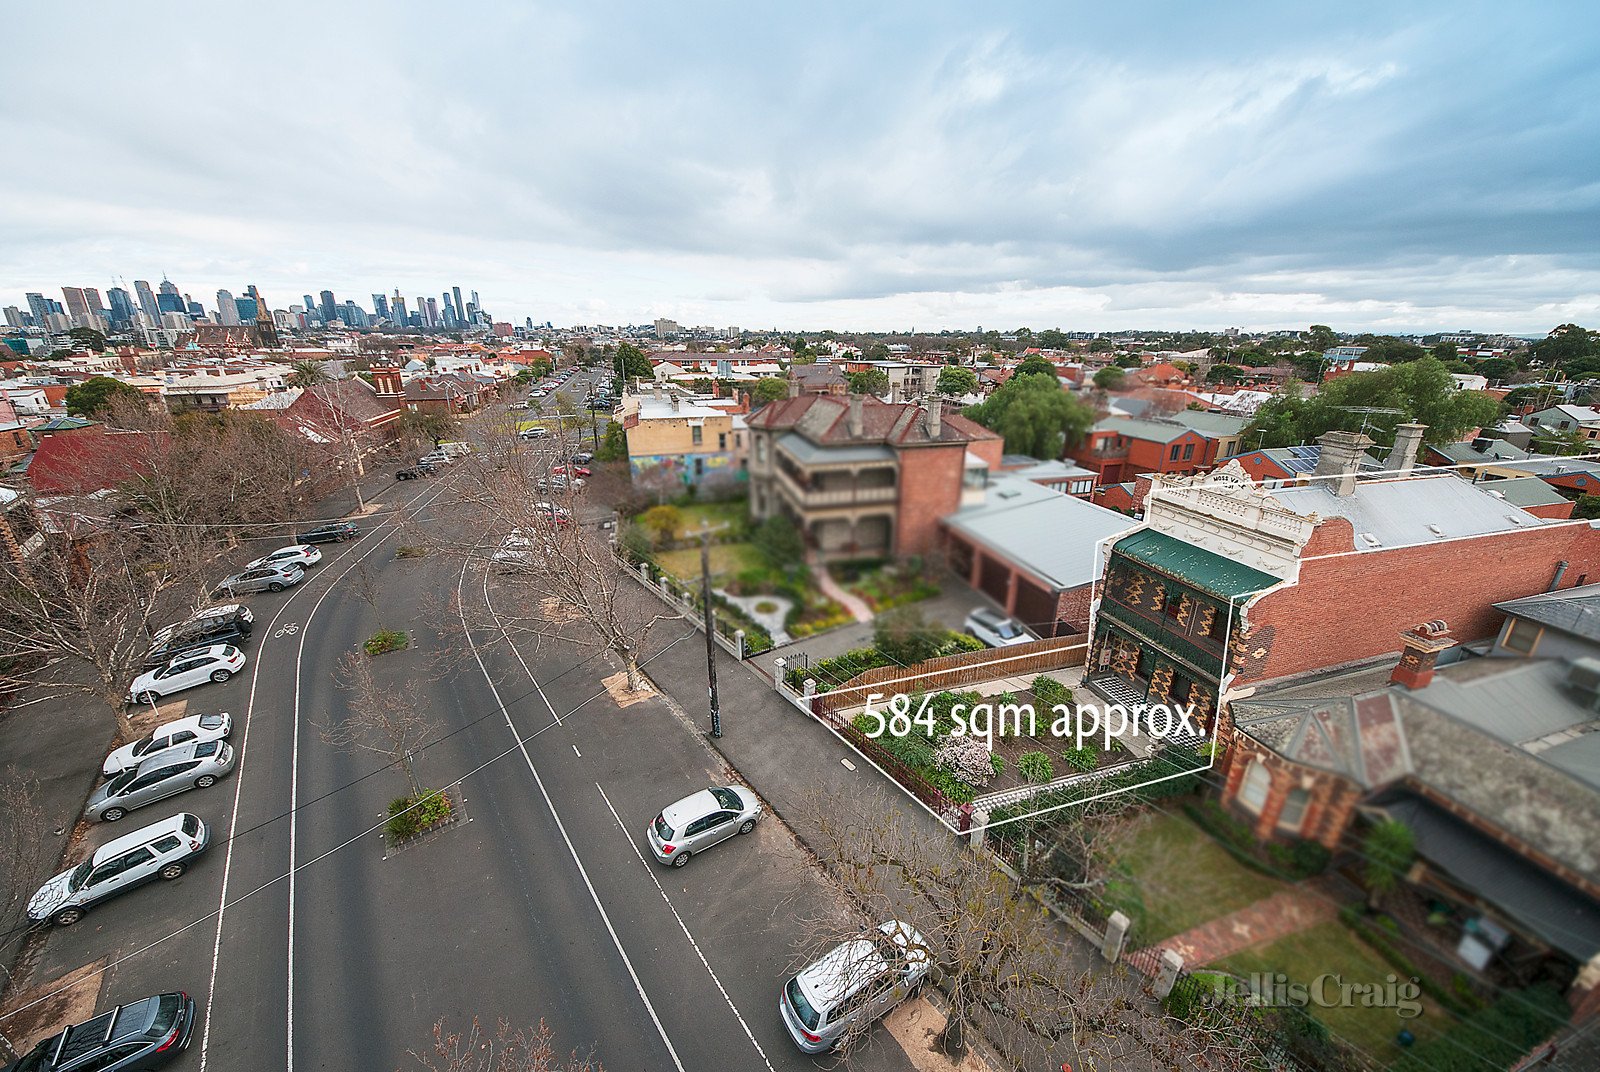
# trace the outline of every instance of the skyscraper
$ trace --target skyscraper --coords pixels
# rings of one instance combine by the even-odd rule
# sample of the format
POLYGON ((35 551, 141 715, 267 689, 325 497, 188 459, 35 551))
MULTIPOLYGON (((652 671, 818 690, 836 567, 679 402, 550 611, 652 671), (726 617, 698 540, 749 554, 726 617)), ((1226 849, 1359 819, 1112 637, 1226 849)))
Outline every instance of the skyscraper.
POLYGON ((382 293, 375 293, 372 295, 374 312, 377 317, 387 319, 390 317, 390 313, 387 296, 382 293))
POLYGON ((23 320, 23 315, 18 307, 14 306, 6 306, 4 312, 7 326, 13 328, 21 328, 25 326, 23 320))
POLYGON ((185 309, 190 316, 196 319, 201 319, 205 317, 205 311, 202 304, 195 301, 187 295, 184 295, 185 309))
POLYGON ((233 300, 236 312, 235 324, 255 324, 264 315, 261 311, 258 303, 254 297, 240 297, 233 300))
POLYGON ((431 298, 426 298, 426 304, 427 314, 426 319, 428 326, 433 327, 439 326, 440 322, 437 299, 431 298))
POLYGON ((101 297, 97 288, 84 288, 85 301, 94 321, 89 325, 98 329, 103 327, 103 322, 106 318, 106 312, 101 297))
POLYGON ((481 304, 478 292, 474 290, 471 293, 471 306, 481 309, 481 304))
POLYGON ((155 294, 147 280, 136 280, 134 285, 140 308, 145 314, 154 320, 159 320, 160 311, 155 294))
POLYGON ((392 298, 392 312, 395 323, 401 326, 409 326, 405 300, 397 288, 392 298))
POLYGON ((318 309, 317 304, 309 293, 303 295, 304 304, 303 311, 314 312, 318 309))
POLYGON ((49 315, 51 311, 48 301, 39 293, 27 293, 26 298, 36 326, 44 330, 48 330, 49 324, 49 315))
POLYGON ((157 298, 158 312, 163 313, 180 313, 188 316, 188 309, 178 288, 169 280, 164 278, 158 289, 157 298))
POLYGON ((337 309, 333 292, 329 290, 322 290, 320 294, 320 310, 325 324, 332 326, 337 319, 337 309))
POLYGON ((113 327, 120 328, 131 326, 135 318, 135 309, 131 296, 127 290, 121 287, 113 287, 108 290, 107 295, 110 306, 110 317, 113 327))
MULTIPOLYGON (((64 286, 62 289, 69 319, 74 327, 99 328, 98 318, 91 312, 87 291, 82 288, 64 286)), ((98 295, 96 294, 96 308, 98 305, 98 295)))
POLYGON ((454 300, 454 311, 458 324, 465 322, 464 311, 460 286, 456 286, 452 288, 454 300))
POLYGON ((232 326, 241 324, 241 318, 238 312, 235 299, 231 292, 225 289, 219 289, 216 295, 218 323, 222 325, 232 326))

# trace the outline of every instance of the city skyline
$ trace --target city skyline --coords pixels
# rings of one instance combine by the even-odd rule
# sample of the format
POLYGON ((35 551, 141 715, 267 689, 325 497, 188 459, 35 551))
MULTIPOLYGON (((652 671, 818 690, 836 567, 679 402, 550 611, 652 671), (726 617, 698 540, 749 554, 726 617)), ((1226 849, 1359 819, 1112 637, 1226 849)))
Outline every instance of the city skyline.
POLYGON ((304 8, 325 32, 307 36, 293 6, 274 21, 214 11, 185 23, 181 43, 134 11, 109 10, 69 29, 55 10, 22 9, 10 20, 16 41, 72 40, 81 62, 62 66, 44 49, 22 49, 0 78, 18 104, 0 117, 0 132, 28 154, 0 178, 0 292, 13 304, 51 279, 104 288, 130 265, 159 265, 198 296, 256 281, 267 295, 298 295, 315 279, 341 293, 441 294, 433 279, 476 279, 504 320, 564 324, 648 321, 866 330, 1004 327, 1267 329, 1327 323, 1348 331, 1486 330, 1529 334, 1600 317, 1600 209, 1590 176, 1600 155, 1591 54, 1597 29, 1577 6, 1349 5, 1306 13, 1265 7, 1112 11, 1021 5, 1000 12, 910 5, 775 12, 488 7, 460 39, 404 32, 433 9, 401 4, 391 20, 304 8), (115 101, 168 101, 179 121, 154 124, 106 113, 115 101), (100 153, 119 161, 113 172, 81 164, 100 153))

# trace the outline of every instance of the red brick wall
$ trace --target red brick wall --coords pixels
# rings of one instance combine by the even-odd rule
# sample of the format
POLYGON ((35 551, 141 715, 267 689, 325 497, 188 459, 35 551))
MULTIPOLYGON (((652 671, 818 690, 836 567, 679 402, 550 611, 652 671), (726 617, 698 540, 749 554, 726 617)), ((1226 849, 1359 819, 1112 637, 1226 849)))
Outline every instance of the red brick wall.
POLYGON ((1079 632, 1086 632, 1089 615, 1089 609, 1092 585, 1087 584, 1060 592, 1058 596, 1057 613, 1057 620, 1068 622, 1079 632))
POLYGON ((1129 472, 1193 473, 1208 467, 1207 452, 1207 440, 1196 432, 1190 431, 1170 443, 1160 443, 1132 438, 1126 465, 1129 472), (1178 448, 1179 456, 1177 460, 1171 460, 1171 453, 1174 446, 1178 448), (1185 448, 1192 448, 1191 457, 1183 458, 1185 448))
POLYGON ((1136 508, 1133 496, 1119 484, 1098 487, 1091 497, 1091 501, 1109 509, 1130 512, 1136 508))
POLYGON ((1235 459, 1252 479, 1258 481, 1288 479, 1289 473, 1261 452, 1252 452, 1247 454, 1241 454, 1235 459))
POLYGON ((1298 585, 1268 594, 1247 610, 1251 631, 1241 646, 1251 652, 1266 649, 1262 659, 1249 659, 1240 673, 1241 679, 1267 680, 1399 651, 1398 633, 1428 620, 1444 619, 1457 639, 1467 642, 1496 634, 1503 616, 1491 604, 1547 590, 1559 560, 1568 562, 1568 579, 1584 574, 1600 576, 1600 533, 1581 523, 1424 545, 1303 560, 1298 585))
POLYGON ((1346 518, 1334 517, 1324 520, 1316 526, 1310 539, 1301 553, 1301 558, 1310 558, 1350 551, 1354 550, 1354 531, 1352 522, 1346 518))
POLYGON ((967 444, 956 444, 912 448, 899 451, 900 489, 895 537, 895 553, 900 556, 925 555, 937 545, 940 518, 959 508, 965 456, 967 444))
POLYGON ((1000 469, 1003 452, 1004 442, 999 438, 972 441, 966 445, 966 449, 986 462, 991 472, 996 472, 1000 469))

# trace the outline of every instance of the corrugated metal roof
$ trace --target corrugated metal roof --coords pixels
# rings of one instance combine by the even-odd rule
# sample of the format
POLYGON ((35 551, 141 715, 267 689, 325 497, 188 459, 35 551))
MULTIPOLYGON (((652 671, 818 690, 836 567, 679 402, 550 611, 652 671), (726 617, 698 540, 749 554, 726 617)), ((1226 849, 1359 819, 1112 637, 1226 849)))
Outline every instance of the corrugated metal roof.
POLYGON ((1128 529, 1131 523, 1127 516, 1045 487, 1026 479, 1004 475, 992 478, 983 505, 967 507, 947 517, 944 522, 950 528, 984 545, 988 550, 1063 590, 1091 583, 1097 575, 1095 550, 1098 543, 1128 529))
POLYGON ((880 444, 869 444, 830 446, 817 446, 798 433, 788 432, 777 438, 777 446, 787 452, 802 464, 821 464, 883 462, 893 462, 896 456, 891 448, 880 444))
POLYGON ((1546 521, 1529 514, 1449 472, 1429 476, 1358 483, 1350 496, 1336 496, 1327 483, 1277 489, 1273 495, 1288 509, 1303 516, 1315 513, 1323 517, 1343 517, 1350 521, 1356 535, 1355 548, 1360 551, 1418 545, 1446 539, 1537 527, 1546 521))
POLYGON ((1513 505, 1524 508, 1537 506, 1556 505, 1569 501, 1551 485, 1538 477, 1526 476, 1485 482, 1481 486, 1491 494, 1513 505))
POLYGON ((1220 597, 1231 600, 1245 594, 1261 591, 1280 582, 1277 578, 1152 529, 1144 529, 1121 539, 1114 546, 1115 551, 1220 597))
POLYGON ((1528 596, 1496 604, 1494 609, 1587 639, 1600 641, 1600 583, 1528 596))
POLYGON ((1426 689, 1412 692, 1411 699, 1507 743, 1519 746, 1551 734, 1595 721, 1596 715, 1577 702, 1566 684, 1570 667, 1565 661, 1540 659, 1518 660, 1493 660, 1480 673, 1477 666, 1463 666, 1458 673, 1439 673, 1426 689))

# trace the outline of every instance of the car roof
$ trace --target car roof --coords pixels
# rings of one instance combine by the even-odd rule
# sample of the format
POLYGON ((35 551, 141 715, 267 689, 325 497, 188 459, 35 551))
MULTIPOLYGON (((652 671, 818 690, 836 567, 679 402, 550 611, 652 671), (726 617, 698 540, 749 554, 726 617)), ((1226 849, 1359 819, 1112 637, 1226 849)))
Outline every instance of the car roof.
MULTIPOLYGON (((809 1003, 819 1010, 831 1009, 889 967, 872 938, 863 937, 844 942, 801 971, 797 979, 809 1003)), ((906 951, 908 961, 929 959, 925 940, 910 925, 892 919, 875 928, 906 951), (912 951, 913 944, 921 948, 912 951)))
POLYGON ((989 623, 998 624, 1007 620, 1006 616, 999 612, 986 607, 975 608, 971 613, 971 617, 989 623))
POLYGON ((705 789, 690 795, 664 808, 662 814, 672 828, 677 831, 689 822, 722 809, 710 789, 705 789))
MULTIPOLYGON (((135 770, 141 775, 175 762, 184 762, 197 758, 194 751, 203 745, 211 745, 219 742, 189 742, 156 753, 143 759, 135 770)), ((220 747, 216 752, 210 754, 214 756, 220 751, 220 747)))
POLYGON ((179 813, 171 817, 164 819, 106 843, 93 852, 91 859, 96 863, 138 847, 163 836, 182 833, 182 822, 189 817, 189 813, 179 813))

